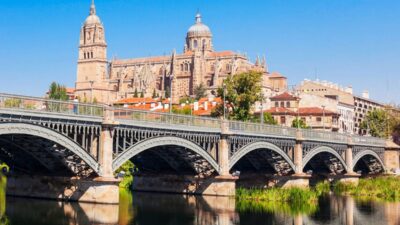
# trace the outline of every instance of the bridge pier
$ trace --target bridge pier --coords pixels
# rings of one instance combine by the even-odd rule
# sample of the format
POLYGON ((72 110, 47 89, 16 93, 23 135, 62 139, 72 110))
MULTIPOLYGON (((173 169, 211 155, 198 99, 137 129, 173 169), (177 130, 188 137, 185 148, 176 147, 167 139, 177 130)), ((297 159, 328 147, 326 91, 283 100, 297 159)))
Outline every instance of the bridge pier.
POLYGON ((97 203, 112 204, 119 204, 119 190, 118 185, 119 181, 115 180, 95 179, 84 179, 65 177, 35 176, 23 175, 16 175, 7 177, 7 195, 13 196, 37 198, 52 199, 67 201, 73 201, 97 203))
POLYGON ((388 172, 395 172, 395 171, 400 169, 400 150, 399 146, 395 144, 392 140, 387 140, 386 143, 384 155, 384 165, 387 173, 388 172))
POLYGON ((353 169, 354 165, 353 164, 353 143, 351 138, 348 138, 348 142, 347 147, 345 153, 345 161, 347 168, 346 174, 342 175, 335 176, 333 179, 337 181, 345 183, 349 183, 358 184, 359 179, 360 175, 354 172, 353 169))
POLYGON ((296 142, 294 150, 293 159, 295 167, 295 173, 281 186, 284 187, 308 187, 309 185, 309 181, 311 177, 310 175, 304 173, 303 170, 304 165, 303 164, 303 144, 302 144, 304 140, 302 134, 301 130, 297 130, 296 135, 296 142))
POLYGON ((134 176, 133 180, 132 191, 157 192, 173 193, 194 194, 198 195, 221 196, 235 196, 235 179, 231 177, 217 176, 216 177, 202 178, 196 176, 182 175, 184 176, 174 175, 154 175, 148 176, 145 175, 141 176, 134 176))

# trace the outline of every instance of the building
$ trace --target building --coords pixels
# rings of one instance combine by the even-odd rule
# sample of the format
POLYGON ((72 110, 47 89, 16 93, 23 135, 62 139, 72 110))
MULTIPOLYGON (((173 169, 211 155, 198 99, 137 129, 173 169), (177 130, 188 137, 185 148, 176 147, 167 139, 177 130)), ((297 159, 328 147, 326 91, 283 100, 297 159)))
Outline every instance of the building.
POLYGON ((295 89, 302 94, 303 107, 324 107, 327 109, 339 114, 338 123, 338 132, 342 133, 346 133, 353 134, 355 125, 354 116, 354 102, 353 91, 351 86, 345 87, 345 88, 333 83, 325 81, 318 81, 305 80, 295 89))
POLYGON ((82 26, 80 34, 79 55, 77 66, 76 95, 83 99, 90 101, 96 100, 100 102, 109 103, 132 97, 135 91, 143 92, 145 97, 150 97, 155 89, 159 96, 172 95, 173 102, 177 102, 180 97, 193 95, 194 89, 201 84, 205 85, 209 94, 213 94, 215 90, 222 82, 228 76, 247 71, 257 71, 263 73, 263 90, 266 96, 270 95, 275 91, 279 91, 287 89, 286 78, 278 73, 269 73, 265 58, 261 59, 257 58, 253 64, 246 55, 229 50, 223 51, 215 51, 213 44, 213 36, 209 27, 202 22, 202 16, 198 13, 195 18, 195 23, 188 29, 183 47, 183 53, 178 54, 175 50, 170 55, 128 59, 107 59, 107 46, 104 27, 96 13, 96 6, 92 2, 89 15, 82 26))
MULTIPOLYGON (((152 99, 154 98, 141 98, 135 97, 137 98, 129 98, 120 100, 114 103, 114 106, 123 108, 124 109, 130 109, 143 111, 160 112, 169 112, 170 103, 168 99, 163 100, 160 98, 152 99)), ((201 116, 211 116, 212 111, 218 106, 216 105, 222 104, 222 98, 202 98, 197 101, 190 103, 189 102, 178 104, 172 104, 173 109, 182 112, 192 115, 201 116)))
POLYGON ((384 105, 376 101, 374 101, 369 98, 369 94, 368 91, 364 91, 361 96, 354 96, 354 109, 355 113, 354 122, 354 133, 364 135, 368 135, 368 130, 362 129, 361 128, 361 124, 364 120, 368 113, 376 109, 384 109, 384 105))
MULTIPOLYGON (((313 129, 323 130, 338 131, 339 128, 338 121, 340 115, 331 109, 335 109, 333 104, 328 104, 321 101, 321 99, 326 101, 333 101, 333 100, 320 97, 306 94, 302 93, 299 97, 293 94, 288 92, 284 92, 280 94, 272 97, 270 99, 272 107, 269 109, 262 111, 272 115, 279 125, 288 126, 292 126, 292 122, 297 118, 299 118, 304 121, 307 126, 313 129), (316 103, 320 104, 321 103, 326 105, 322 107, 315 107, 316 103), (320 99, 315 99, 317 98, 322 98, 320 99)), ((261 112, 257 112, 258 115, 261 112)))

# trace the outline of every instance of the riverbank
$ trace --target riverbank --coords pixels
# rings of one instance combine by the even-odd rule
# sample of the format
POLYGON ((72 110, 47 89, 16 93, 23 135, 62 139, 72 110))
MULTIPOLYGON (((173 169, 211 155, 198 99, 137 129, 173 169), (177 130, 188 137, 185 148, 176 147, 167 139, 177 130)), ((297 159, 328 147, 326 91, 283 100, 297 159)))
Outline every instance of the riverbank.
POLYGON ((386 176, 382 176, 384 177, 368 178, 360 179, 357 185, 349 183, 342 183, 338 182, 333 185, 333 191, 337 194, 346 195, 350 195, 355 197, 364 198, 370 198, 383 200, 388 201, 400 201, 400 177, 386 176))

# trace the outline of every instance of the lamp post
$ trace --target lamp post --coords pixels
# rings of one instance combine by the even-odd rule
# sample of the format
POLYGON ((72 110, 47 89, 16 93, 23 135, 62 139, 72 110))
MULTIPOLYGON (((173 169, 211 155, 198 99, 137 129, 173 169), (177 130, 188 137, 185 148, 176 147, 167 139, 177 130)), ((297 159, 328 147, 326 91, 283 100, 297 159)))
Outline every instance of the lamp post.
POLYGON ((90 99, 90 103, 93 103, 93 85, 94 81, 92 80, 90 81, 88 82, 90 82, 91 94, 90 99))
POLYGON ((172 91, 173 86, 172 88, 172 81, 174 77, 174 76, 172 73, 170 76, 170 97, 169 106, 170 110, 169 110, 171 114, 172 112, 172 98, 173 100, 172 95, 173 92, 172 91))
POLYGON ((260 109, 260 121, 262 125, 264 123, 263 110, 263 104, 264 96, 262 92, 261 94, 260 109))
POLYGON ((323 124, 323 129, 325 132, 325 107, 327 106, 323 105, 322 104, 323 114, 322 122, 323 124))
POLYGON ((225 121, 226 117, 226 99, 225 95, 227 94, 225 94, 226 90, 226 85, 224 82, 223 87, 223 118, 225 121))

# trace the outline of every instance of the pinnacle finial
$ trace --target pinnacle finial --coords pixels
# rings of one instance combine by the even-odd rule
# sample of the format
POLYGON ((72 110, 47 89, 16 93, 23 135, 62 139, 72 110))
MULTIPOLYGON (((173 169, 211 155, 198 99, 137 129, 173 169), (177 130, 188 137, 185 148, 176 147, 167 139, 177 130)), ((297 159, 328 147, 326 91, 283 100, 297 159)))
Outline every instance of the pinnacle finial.
POLYGON ((90 9, 90 15, 95 15, 96 13, 95 5, 94 0, 92 0, 91 6, 90 9))

